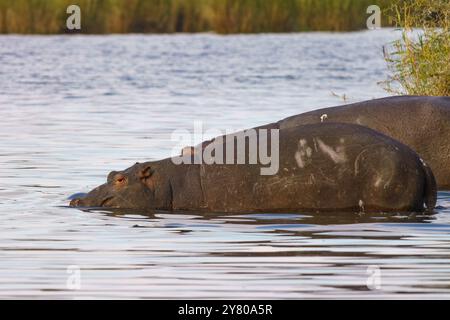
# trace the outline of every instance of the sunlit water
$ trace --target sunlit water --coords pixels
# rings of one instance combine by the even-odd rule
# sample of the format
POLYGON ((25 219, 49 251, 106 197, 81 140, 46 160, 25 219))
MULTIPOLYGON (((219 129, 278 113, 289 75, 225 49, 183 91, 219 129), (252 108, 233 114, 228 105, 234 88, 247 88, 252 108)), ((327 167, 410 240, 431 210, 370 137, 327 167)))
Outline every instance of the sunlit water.
POLYGON ((202 121, 205 129, 248 128, 321 107, 343 104, 342 94, 352 102, 387 95, 377 83, 387 77, 381 46, 399 36, 391 30, 342 34, 312 33, 286 35, 218 36, 214 35, 112 36, 0 36, 0 298, 392 298, 450 298, 450 208, 450 194, 440 193, 437 213, 431 216, 346 214, 314 215, 303 213, 284 214, 210 215, 162 212, 146 215, 141 212, 112 213, 104 211, 88 212, 66 207, 67 197, 102 183, 110 169, 123 169, 138 161, 152 160, 168 156, 175 144, 169 137, 175 128, 193 130, 194 121, 202 121))

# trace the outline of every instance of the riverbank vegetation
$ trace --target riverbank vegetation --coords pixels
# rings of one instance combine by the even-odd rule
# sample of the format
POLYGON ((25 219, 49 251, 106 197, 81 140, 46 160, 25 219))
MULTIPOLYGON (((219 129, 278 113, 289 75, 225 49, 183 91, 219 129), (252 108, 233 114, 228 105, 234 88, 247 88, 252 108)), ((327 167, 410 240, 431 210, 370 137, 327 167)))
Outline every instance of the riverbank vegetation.
POLYGON ((383 8, 389 5, 390 0, 77 0, 0 0, 0 33, 32 33, 47 34, 67 32, 65 24, 67 17, 66 8, 71 4, 80 5, 82 20, 81 33, 162 33, 185 32, 206 32, 211 31, 223 34, 234 33, 321 31, 351 31, 365 28, 368 15, 365 11, 369 5, 376 4, 383 8))
POLYGON ((398 27, 402 28, 402 37, 385 48, 385 57, 391 73, 385 84, 388 91, 399 94, 439 96, 450 96, 450 2, 446 0, 403 0, 395 2, 389 9, 387 13, 395 22, 398 27), (413 30, 419 26, 420 30, 413 30))

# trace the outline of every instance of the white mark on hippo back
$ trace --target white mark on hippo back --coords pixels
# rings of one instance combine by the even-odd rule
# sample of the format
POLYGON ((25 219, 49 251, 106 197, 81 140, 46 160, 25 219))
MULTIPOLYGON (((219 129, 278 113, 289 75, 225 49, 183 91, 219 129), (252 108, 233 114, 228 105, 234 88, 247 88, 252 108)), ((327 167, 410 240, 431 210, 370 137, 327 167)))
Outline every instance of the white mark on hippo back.
POLYGON ((320 117, 321 122, 325 122, 323 121, 328 118, 328 115, 326 114, 322 114, 320 117))
POLYGON ((306 156, 310 158, 312 155, 312 149, 309 147, 307 147, 306 150, 306 156))
POLYGON ((365 208, 364 210, 364 202, 360 199, 358 204, 360 208, 360 211, 363 212, 364 212, 365 208))
POLYGON ((377 178, 374 185, 375 187, 379 187, 382 181, 382 178, 381 177, 377 177, 377 178))
POLYGON ((305 162, 304 164, 303 158, 300 152, 301 151, 297 151, 295 154, 295 159, 299 168, 304 168, 305 166, 305 162))
POLYGON ((304 147, 307 146, 307 141, 304 139, 300 139, 299 141, 299 145, 300 147, 304 147))
POLYGON ((298 143, 298 149, 295 153, 294 157, 296 161, 299 168, 304 168, 311 157, 312 155, 312 150, 308 145, 307 141, 304 139, 300 139, 298 143))
POLYGON ((423 166, 427 167, 427 165, 425 161, 421 158, 419 156, 419 159, 423 166))
POLYGON ((345 163, 347 160, 345 153, 345 149, 343 145, 339 146, 334 149, 330 146, 326 145, 321 139, 317 138, 316 140, 320 150, 325 154, 329 156, 334 163, 339 164, 345 163))

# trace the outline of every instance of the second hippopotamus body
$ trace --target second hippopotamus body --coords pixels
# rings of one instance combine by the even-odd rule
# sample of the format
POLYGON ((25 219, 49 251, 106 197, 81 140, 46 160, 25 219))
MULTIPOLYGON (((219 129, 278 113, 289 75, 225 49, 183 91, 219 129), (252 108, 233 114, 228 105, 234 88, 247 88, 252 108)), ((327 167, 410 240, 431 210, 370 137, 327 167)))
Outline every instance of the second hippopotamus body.
POLYGON ((450 190, 450 97, 404 96, 395 96, 354 103, 346 105, 315 110, 290 117, 278 122, 280 129, 324 122, 335 122, 359 124, 373 129, 400 141, 414 150, 429 164, 435 175, 438 188, 450 190))
MULTIPOLYGON (((71 206, 175 210, 190 210, 214 212, 291 212, 362 211, 368 212, 391 211, 423 211, 425 207, 431 211, 436 202, 436 185, 430 168, 410 148, 382 134, 368 128, 352 124, 323 123, 279 129, 276 141, 272 137, 268 142, 268 149, 277 151, 280 156, 271 159, 278 161, 275 172, 263 175, 261 169, 268 165, 259 161, 252 164, 237 161, 233 164, 228 163, 182 163, 178 157, 150 162, 138 163, 123 171, 110 173, 106 183, 94 189, 85 196, 71 201, 71 206), (274 143, 278 144, 277 148, 270 148, 274 143)), ((219 149, 225 153, 229 152, 225 142, 215 145, 216 155, 219 149)), ((246 150, 254 150, 248 138, 245 142, 246 150)), ((278 126, 266 129, 278 130, 278 126)), ((258 133, 257 141, 263 137, 258 133)))

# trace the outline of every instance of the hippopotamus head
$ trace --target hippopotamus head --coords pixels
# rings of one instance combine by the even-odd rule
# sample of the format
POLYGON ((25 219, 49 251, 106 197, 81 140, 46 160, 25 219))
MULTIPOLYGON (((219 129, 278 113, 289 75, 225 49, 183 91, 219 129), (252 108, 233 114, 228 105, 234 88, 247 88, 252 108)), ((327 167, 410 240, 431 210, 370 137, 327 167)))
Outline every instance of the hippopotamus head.
POLYGON ((83 197, 79 197, 71 200, 70 205, 76 207, 102 207, 117 208, 136 209, 153 208, 156 204, 152 178, 153 171, 150 163, 138 163, 123 171, 112 171, 107 177, 107 182, 95 188, 83 197))

